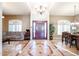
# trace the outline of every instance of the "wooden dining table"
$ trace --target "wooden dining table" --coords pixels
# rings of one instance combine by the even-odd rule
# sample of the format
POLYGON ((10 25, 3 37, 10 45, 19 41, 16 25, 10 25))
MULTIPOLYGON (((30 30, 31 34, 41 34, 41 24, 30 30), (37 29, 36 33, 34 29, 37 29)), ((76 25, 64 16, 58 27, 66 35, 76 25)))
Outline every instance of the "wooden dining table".
POLYGON ((71 34, 71 38, 72 36, 76 41, 76 45, 78 51, 79 49, 79 34, 71 34))

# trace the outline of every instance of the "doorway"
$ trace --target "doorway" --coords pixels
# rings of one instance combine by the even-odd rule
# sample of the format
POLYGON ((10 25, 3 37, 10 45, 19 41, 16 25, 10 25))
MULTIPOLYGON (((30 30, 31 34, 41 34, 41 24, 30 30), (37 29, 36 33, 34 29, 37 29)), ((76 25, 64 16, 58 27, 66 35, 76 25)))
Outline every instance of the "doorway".
POLYGON ((32 38, 35 39, 47 39, 47 32, 48 34, 47 25, 47 21, 33 21, 32 26, 32 38))

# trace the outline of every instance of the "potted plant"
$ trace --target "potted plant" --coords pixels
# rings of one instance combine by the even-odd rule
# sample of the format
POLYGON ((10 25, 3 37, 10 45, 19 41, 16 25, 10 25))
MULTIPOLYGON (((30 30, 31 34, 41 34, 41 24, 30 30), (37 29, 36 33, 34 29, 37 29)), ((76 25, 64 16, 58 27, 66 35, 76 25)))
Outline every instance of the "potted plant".
POLYGON ((55 30, 55 26, 54 28, 53 24, 50 24, 49 27, 50 39, 51 41, 53 39, 53 35, 55 30))

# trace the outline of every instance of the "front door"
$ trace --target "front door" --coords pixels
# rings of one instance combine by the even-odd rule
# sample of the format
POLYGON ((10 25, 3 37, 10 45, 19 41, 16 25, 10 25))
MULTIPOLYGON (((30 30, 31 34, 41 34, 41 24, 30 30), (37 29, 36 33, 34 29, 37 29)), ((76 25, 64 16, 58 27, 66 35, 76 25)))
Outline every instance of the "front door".
POLYGON ((33 21, 32 32, 33 39, 47 39, 47 21, 33 21))

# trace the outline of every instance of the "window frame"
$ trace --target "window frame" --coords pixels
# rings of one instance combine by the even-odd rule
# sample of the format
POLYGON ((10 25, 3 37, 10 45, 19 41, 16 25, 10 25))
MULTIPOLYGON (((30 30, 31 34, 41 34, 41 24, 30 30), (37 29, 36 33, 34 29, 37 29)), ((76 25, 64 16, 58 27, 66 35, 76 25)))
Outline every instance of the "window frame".
POLYGON ((8 31, 11 32, 21 32, 22 30, 22 21, 20 20, 9 20, 8 27, 8 31), (13 30, 10 29, 10 25, 11 26, 13 27, 14 25, 14 30, 12 27, 13 30), (20 27, 20 29, 16 29, 19 28, 20 27), (20 26, 19 27, 19 25, 20 25, 20 26))
POLYGON ((57 29, 58 31, 57 31, 57 35, 62 35, 62 32, 66 31, 66 32, 70 32, 71 28, 70 25, 71 25, 71 22, 69 20, 60 20, 58 21, 58 25, 57 26, 58 26, 58 29, 57 29), (59 28, 59 25, 62 29, 61 29, 61 32, 59 28), (59 31, 60 31, 60 32, 59 31))

